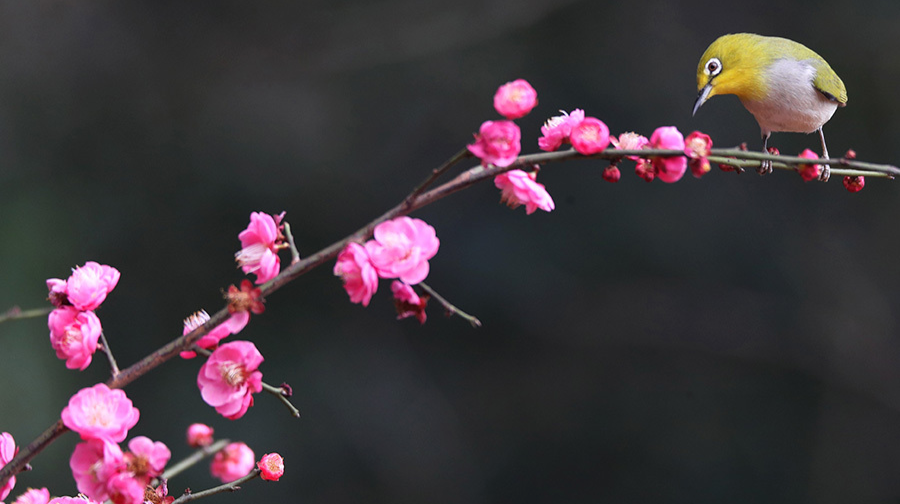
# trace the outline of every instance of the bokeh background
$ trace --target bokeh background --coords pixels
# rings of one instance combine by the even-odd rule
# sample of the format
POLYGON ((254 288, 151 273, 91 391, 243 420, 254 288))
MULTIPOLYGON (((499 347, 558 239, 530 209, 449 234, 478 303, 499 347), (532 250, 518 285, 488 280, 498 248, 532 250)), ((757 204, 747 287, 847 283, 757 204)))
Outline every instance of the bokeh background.
MULTIPOLYGON (((787 171, 764 177, 714 171, 701 180, 646 184, 625 164, 617 186, 601 181, 602 161, 550 165, 540 175, 557 203, 553 213, 506 209, 489 182, 415 213, 435 227, 442 244, 428 281, 435 289, 485 322, 477 331, 431 306, 427 324, 395 320, 387 281, 368 308, 352 305, 327 264, 276 293, 243 333, 268 357, 261 369, 269 383, 290 382, 304 417, 293 420, 279 403, 264 394, 240 421, 225 421, 201 400, 195 382, 199 361, 172 361, 126 389, 142 413, 134 434, 166 441, 176 460, 190 453, 182 438, 189 422, 209 422, 219 434, 286 457, 286 477, 279 483, 254 482, 208 502, 398 503, 765 502, 897 502, 900 497, 900 255, 898 182, 871 179, 863 192, 850 195, 839 182, 807 183, 787 171)), ((696 64, 705 47, 719 35, 740 30, 795 38, 825 56, 847 85, 850 101, 825 128, 833 154, 853 147, 865 161, 899 163, 900 4, 895 1, 845 2, 434 0, 236 2, 15 0, 0 3, 0 308, 46 306, 44 281, 90 259, 116 266, 123 277, 98 314, 122 366, 181 334, 181 319, 197 309, 219 310, 221 289, 242 279, 232 260, 250 211, 285 212, 304 255, 329 245, 395 204, 433 168, 461 148, 484 120, 497 118, 491 100, 497 85, 526 77, 539 92, 540 106, 520 124, 526 152, 535 152, 540 123, 561 109, 581 108, 607 122, 613 133, 670 125, 709 132, 718 146, 760 145, 757 124, 734 97, 716 97, 691 118, 696 64)), ((0 325, 0 427, 25 444, 55 420, 70 395, 109 376, 102 358, 83 373, 67 370, 50 349, 43 318, 0 325)), ((37 458, 14 492, 47 485, 55 496, 76 493, 67 462, 77 438, 70 433, 37 458)), ((214 486, 205 463, 169 484, 174 493, 214 486)), ((816 136, 777 133, 770 142, 788 154, 819 145, 816 136)))

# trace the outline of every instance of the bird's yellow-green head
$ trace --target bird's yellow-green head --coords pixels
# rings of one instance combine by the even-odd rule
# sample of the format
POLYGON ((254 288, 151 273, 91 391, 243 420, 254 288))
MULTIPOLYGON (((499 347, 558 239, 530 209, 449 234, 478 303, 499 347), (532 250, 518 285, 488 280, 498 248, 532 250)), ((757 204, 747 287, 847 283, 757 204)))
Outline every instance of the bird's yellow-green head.
POLYGON ((768 70, 775 61, 782 59, 808 62, 817 70, 812 85, 830 99, 842 106, 847 102, 846 91, 842 82, 823 58, 802 44, 784 38, 770 37, 747 33, 722 35, 708 47, 700 59, 697 70, 698 96, 693 109, 694 114, 704 102, 713 96, 728 94, 736 95, 744 102, 766 100, 771 86, 778 86, 779 82, 772 82, 768 70))

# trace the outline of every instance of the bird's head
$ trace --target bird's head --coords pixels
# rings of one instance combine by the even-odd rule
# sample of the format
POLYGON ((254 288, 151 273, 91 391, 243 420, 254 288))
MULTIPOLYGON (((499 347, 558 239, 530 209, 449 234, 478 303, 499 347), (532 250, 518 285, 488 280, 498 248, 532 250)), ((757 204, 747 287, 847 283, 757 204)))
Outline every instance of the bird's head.
POLYGON ((766 93, 766 85, 764 77, 764 69, 778 56, 767 50, 764 38, 753 34, 728 34, 720 37, 709 46, 701 57, 697 70, 698 95, 693 108, 693 115, 710 98, 717 95, 733 94, 744 100, 762 99, 766 93))

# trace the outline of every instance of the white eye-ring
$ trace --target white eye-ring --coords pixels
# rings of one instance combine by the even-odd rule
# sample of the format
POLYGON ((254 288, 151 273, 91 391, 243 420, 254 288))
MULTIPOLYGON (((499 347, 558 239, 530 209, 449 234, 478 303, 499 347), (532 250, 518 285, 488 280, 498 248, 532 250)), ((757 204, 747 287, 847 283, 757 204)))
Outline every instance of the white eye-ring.
POLYGON ((721 61, 717 58, 713 57, 708 60, 705 66, 704 70, 705 74, 712 76, 718 75, 722 71, 722 66, 721 61))

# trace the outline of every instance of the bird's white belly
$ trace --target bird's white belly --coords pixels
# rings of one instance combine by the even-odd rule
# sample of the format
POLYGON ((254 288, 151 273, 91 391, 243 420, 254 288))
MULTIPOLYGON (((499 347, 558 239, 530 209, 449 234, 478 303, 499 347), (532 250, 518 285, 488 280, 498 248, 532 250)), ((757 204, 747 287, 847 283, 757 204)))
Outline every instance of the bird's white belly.
POLYGON ((817 130, 831 118, 837 108, 837 103, 827 98, 812 85, 816 70, 809 62, 785 59, 775 61, 767 70, 768 93, 763 100, 742 100, 743 105, 756 117, 764 136, 771 132, 796 132, 809 133, 817 130))

